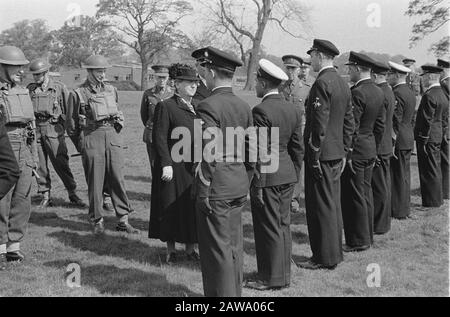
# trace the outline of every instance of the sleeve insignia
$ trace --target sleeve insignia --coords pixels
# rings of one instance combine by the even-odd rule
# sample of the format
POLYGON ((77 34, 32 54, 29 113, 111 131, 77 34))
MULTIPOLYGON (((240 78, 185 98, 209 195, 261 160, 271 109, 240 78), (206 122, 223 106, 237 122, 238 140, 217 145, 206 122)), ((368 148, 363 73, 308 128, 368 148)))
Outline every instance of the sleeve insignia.
POLYGON ((320 100, 317 96, 316 99, 314 103, 313 104, 315 110, 319 109, 322 105, 321 106, 320 100))

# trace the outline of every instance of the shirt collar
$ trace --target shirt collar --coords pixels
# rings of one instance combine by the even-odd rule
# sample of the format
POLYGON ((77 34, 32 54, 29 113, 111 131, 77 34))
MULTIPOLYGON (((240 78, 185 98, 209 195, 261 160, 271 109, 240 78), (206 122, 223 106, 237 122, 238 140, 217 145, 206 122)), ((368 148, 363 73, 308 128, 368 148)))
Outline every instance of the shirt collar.
POLYGON ((263 99, 263 100, 272 95, 279 95, 279 92, 275 91, 271 91, 269 92, 265 95, 264 95, 262 99, 263 99))
POLYGON ((431 85, 430 85, 427 90, 428 91, 433 88, 436 87, 437 87, 441 88, 441 84, 439 83, 435 83, 431 85))
POLYGON ((326 66, 324 67, 320 70, 318 74, 320 75, 322 72, 328 69, 334 69, 334 66, 326 66))
POLYGON ((219 89, 224 88, 232 88, 231 84, 230 86, 219 86, 212 89, 212 93, 213 92, 219 89))
POLYGON ((408 84, 406 82, 403 82, 399 83, 393 86, 393 88, 395 88, 401 85, 406 84, 404 85, 408 84))
POLYGON ((356 83, 354 86, 358 86, 361 82, 369 80, 372 80, 370 79, 372 78, 369 77, 361 79, 357 82, 356 83))

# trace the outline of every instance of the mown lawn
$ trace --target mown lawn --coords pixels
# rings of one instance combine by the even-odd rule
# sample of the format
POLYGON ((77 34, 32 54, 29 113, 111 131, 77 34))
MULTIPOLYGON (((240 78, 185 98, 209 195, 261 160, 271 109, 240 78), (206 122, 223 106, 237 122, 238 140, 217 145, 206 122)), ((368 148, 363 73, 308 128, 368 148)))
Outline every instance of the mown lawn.
MULTIPOLYGON (((8 267, 8 271, 0 272, 0 296, 203 296, 200 266, 186 262, 171 267, 164 264, 165 245, 159 241, 149 240, 147 236, 150 202, 149 166, 145 146, 141 141, 142 131, 139 115, 140 93, 121 93, 121 101, 127 120, 124 136, 126 145, 124 173, 129 196, 136 211, 130 222, 142 231, 141 235, 129 237, 114 231, 116 221, 113 213, 106 218, 107 234, 101 238, 94 237, 87 221, 87 210, 73 209, 66 204, 67 196, 60 181, 53 172, 54 188, 53 193, 57 206, 44 211, 37 211, 38 197, 33 197, 33 208, 28 235, 22 247, 28 258, 23 264, 8 267), (69 263, 78 263, 81 267, 81 288, 68 288, 65 282, 66 268, 69 263)), ((448 215, 448 202, 440 209, 427 209, 420 207, 420 197, 417 164, 414 159, 412 170, 413 178, 412 204, 413 212, 419 218, 415 221, 393 221, 391 232, 384 236, 377 236, 374 248, 365 253, 345 255, 345 262, 334 271, 305 271, 292 266, 292 283, 289 289, 278 292, 258 292, 244 289, 243 296, 449 296, 448 215), (368 276, 367 267, 374 263, 381 267, 381 287, 369 288, 366 282, 368 276)), ((304 209, 301 214, 294 216, 292 221, 293 253, 294 261, 311 256, 304 209)), ((254 276, 256 269, 256 262, 251 215, 248 209, 243 215, 244 222, 245 276, 254 276)), ((80 196, 87 202, 87 188, 79 158, 72 158, 71 165, 79 185, 80 196)), ((248 94, 243 96, 253 105, 258 101, 248 94)), ((70 144, 69 153, 75 153, 74 147, 70 144)))

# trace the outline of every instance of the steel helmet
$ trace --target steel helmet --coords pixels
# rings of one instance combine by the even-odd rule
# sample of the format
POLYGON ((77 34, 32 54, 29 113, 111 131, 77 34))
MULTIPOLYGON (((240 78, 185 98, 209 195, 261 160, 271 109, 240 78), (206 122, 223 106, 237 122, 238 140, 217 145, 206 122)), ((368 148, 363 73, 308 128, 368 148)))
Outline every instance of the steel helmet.
POLYGON ((49 70, 51 65, 48 63, 46 59, 39 58, 41 59, 36 59, 31 62, 29 66, 29 72, 32 74, 38 74, 43 73, 49 70))
POLYGON ((106 58, 100 55, 93 55, 88 58, 83 65, 83 68, 88 69, 101 69, 110 68, 111 66, 108 62, 106 58))
POLYGON ((29 63, 21 49, 18 48, 13 46, 4 46, 0 47, 0 64, 11 65, 21 66, 26 65, 29 63))

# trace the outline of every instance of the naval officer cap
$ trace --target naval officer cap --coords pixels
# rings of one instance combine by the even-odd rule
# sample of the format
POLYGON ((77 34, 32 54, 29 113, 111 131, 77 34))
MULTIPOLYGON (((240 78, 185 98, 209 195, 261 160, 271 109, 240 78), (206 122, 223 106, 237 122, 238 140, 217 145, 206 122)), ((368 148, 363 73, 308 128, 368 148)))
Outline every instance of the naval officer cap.
POLYGON ((303 65, 304 61, 302 58, 294 55, 286 55, 282 57, 282 60, 285 66, 288 67, 300 67, 303 65))
POLYGON ((450 67, 450 62, 445 60, 439 59, 437 61, 437 66, 438 66, 444 69, 449 69, 450 67))
POLYGON ((388 63, 391 69, 391 72, 403 74, 406 74, 411 73, 411 70, 408 68, 404 66, 397 63, 391 62, 391 61, 388 63))
POLYGON ((169 66, 165 65, 155 65, 151 67, 155 73, 154 75, 157 76, 161 76, 161 77, 165 76, 169 76, 169 66))
POLYGON ((242 62, 238 59, 231 55, 223 51, 210 46, 208 47, 197 50, 192 53, 192 57, 196 59, 203 66, 209 65, 228 70, 234 72, 237 67, 243 66, 242 62))
POLYGON ((385 63, 380 61, 374 60, 373 63, 372 69, 373 73, 378 74, 385 75, 390 71, 390 67, 389 65, 385 63))
POLYGON ((334 57, 340 54, 339 50, 337 48, 334 44, 327 40, 319 39, 314 39, 313 43, 313 47, 306 53, 310 56, 313 51, 318 51, 329 55, 334 57))
POLYGON ((350 54, 349 58, 349 62, 344 65, 351 65, 360 66, 368 68, 372 68, 374 63, 374 60, 368 56, 364 54, 351 51, 350 54))
POLYGON ((289 79, 287 74, 280 68, 273 63, 268 60, 262 58, 259 62, 259 68, 257 72, 257 77, 266 79, 274 83, 279 84, 283 81, 287 81, 289 79))
POLYGON ((422 66, 421 66, 423 73, 419 76, 422 76, 426 74, 440 74, 443 70, 443 68, 435 65, 430 64, 426 64, 422 66))

